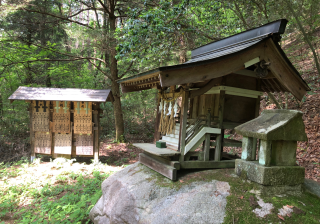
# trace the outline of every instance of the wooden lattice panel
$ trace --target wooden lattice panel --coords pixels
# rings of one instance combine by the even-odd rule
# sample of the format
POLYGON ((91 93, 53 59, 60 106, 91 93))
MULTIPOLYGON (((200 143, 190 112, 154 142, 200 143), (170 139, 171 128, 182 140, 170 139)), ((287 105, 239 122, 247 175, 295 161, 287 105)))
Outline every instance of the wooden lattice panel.
POLYGON ((49 121, 50 113, 50 101, 32 101, 32 121, 33 131, 48 132, 50 131, 50 125, 49 121))
POLYGON ((93 155, 93 135, 91 134, 88 134, 84 135, 77 135, 76 138, 76 154, 79 155, 93 155))
POLYGON ((72 134, 63 134, 55 133, 54 138, 55 139, 54 144, 54 153, 61 154, 67 154, 71 155, 72 147, 72 134))
POLYGON ((35 132, 35 153, 47 154, 51 154, 51 133, 49 132, 35 132))
POLYGON ((54 101, 53 104, 54 105, 53 110, 53 132, 58 133, 70 133, 70 110, 71 102, 67 101, 54 101))
POLYGON ((77 134, 92 134, 92 102, 74 102, 74 133, 77 134))

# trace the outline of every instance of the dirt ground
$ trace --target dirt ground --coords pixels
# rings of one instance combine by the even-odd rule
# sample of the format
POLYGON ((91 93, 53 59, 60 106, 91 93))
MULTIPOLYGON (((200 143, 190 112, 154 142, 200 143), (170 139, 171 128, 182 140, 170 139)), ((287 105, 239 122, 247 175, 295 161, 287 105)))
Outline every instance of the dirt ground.
POLYGON ((99 153, 100 155, 100 161, 107 164, 112 166, 116 166, 132 164, 138 161, 139 159, 139 153, 143 152, 144 151, 134 146, 130 143, 114 143, 106 141, 101 144, 99 153))

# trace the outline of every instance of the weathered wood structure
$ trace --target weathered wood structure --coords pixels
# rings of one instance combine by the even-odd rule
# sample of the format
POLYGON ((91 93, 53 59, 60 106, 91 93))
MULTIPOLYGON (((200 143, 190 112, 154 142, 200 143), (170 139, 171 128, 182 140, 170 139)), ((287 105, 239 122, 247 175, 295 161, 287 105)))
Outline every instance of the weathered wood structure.
POLYGON ((113 98, 110 90, 75 89, 71 88, 47 88, 25 87, 20 86, 9 98, 12 102, 15 100, 24 100, 29 103, 30 129, 31 160, 33 160, 36 154, 41 154, 52 155, 53 159, 59 156, 69 157, 84 156, 94 157, 95 160, 98 160, 99 154, 99 144, 100 118, 99 114, 103 112, 100 108, 100 103, 112 101, 113 98))
MULTIPOLYGON (((224 129, 232 129, 259 116, 260 96, 265 92, 290 92, 300 101, 305 94, 310 89, 290 62, 281 48, 278 44, 287 24, 287 20, 279 20, 244 32, 198 48, 192 51, 190 60, 184 64, 162 67, 127 78, 118 81, 121 85, 123 92, 130 92, 144 90, 152 88, 157 88, 159 92, 158 110, 155 130, 154 141, 159 141, 162 132, 162 141, 167 141, 167 149, 157 148, 152 144, 134 144, 144 150, 144 154, 140 154, 140 162, 174 180, 178 169, 209 168, 226 168, 235 166, 235 160, 227 157, 223 152, 223 147, 229 146, 236 147, 241 147, 242 143, 234 140, 224 139, 224 129), (177 98, 181 99, 180 116, 177 120, 177 102, 177 98)), ((254 138, 252 142, 254 148, 258 142, 254 138)), ((256 157, 255 150, 251 156, 256 157)))

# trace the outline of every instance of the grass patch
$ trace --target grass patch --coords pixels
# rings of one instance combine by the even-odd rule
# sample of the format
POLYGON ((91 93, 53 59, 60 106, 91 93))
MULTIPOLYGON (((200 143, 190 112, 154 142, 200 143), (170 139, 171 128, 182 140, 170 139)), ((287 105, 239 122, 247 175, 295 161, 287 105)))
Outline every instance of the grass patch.
POLYGON ((91 223, 88 217, 91 209, 102 195, 101 188, 102 181, 119 168, 110 167, 102 164, 88 165, 76 163, 68 162, 56 165, 54 162, 46 163, 29 164, 26 160, 21 162, 12 164, 0 164, 0 220, 4 223, 91 223))

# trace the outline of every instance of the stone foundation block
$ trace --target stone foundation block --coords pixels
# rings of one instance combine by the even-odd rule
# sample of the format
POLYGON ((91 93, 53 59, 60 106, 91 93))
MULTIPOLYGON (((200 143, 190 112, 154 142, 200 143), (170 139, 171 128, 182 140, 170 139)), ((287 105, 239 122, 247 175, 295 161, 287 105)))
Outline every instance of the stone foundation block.
POLYGON ((260 165, 258 161, 245 161, 237 158, 235 165, 235 171, 238 176, 246 176, 249 180, 253 181, 262 185, 273 186, 280 186, 284 185, 291 186, 296 186, 304 183, 305 173, 305 168, 298 166, 275 166, 267 167, 260 165))
POLYGON ((277 186, 277 185, 270 186, 260 185, 260 191, 262 195, 268 196, 281 195, 285 194, 299 196, 301 195, 303 191, 302 184, 297 184, 299 185, 291 185, 293 186, 287 185, 281 185, 277 186))

